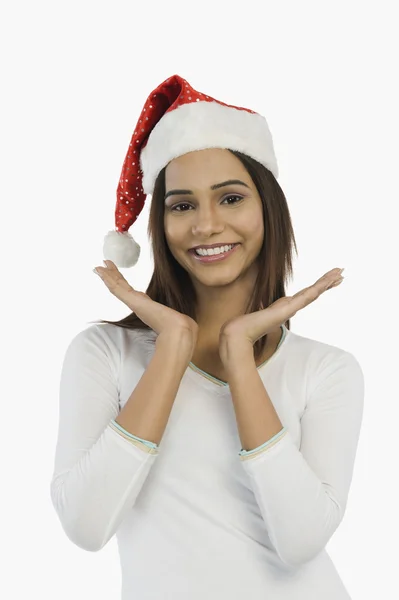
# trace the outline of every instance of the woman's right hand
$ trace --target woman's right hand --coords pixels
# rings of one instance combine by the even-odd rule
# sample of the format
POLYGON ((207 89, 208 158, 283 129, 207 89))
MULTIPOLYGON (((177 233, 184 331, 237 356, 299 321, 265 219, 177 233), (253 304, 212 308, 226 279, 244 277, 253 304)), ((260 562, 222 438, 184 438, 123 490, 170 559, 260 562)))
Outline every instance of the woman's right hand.
POLYGON ((187 332, 191 337, 192 335, 193 345, 196 341, 198 333, 198 325, 195 320, 179 312, 153 300, 145 293, 134 290, 111 260, 105 260, 106 267, 96 267, 95 271, 101 278, 112 294, 125 304, 145 323, 159 335, 166 332, 173 334, 183 332, 187 332))

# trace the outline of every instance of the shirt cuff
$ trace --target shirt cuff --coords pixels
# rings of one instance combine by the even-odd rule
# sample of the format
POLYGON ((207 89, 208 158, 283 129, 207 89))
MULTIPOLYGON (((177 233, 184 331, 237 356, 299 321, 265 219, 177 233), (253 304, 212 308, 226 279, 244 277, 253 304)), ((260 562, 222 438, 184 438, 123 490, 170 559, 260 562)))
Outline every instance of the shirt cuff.
POLYGON ((159 452, 157 444, 143 439, 136 436, 132 434, 119 425, 113 418, 109 424, 109 425, 113 430, 133 444, 150 454, 158 454, 159 452))
POLYGON ((281 431, 274 436, 263 444, 249 451, 242 449, 239 453, 240 460, 247 460, 259 455, 260 454, 269 450, 273 446, 277 443, 287 434, 288 431, 284 426, 281 431))

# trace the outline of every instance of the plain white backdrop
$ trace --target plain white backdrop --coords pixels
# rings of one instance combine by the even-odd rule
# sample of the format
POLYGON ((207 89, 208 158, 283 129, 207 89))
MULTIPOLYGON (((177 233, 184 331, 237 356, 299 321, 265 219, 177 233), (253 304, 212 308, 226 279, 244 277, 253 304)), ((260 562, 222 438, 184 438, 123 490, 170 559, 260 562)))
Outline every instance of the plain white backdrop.
MULTIPOLYGON (((366 386, 364 417, 348 505, 344 520, 326 547, 353 600, 399 597, 397 580, 398 496, 398 327, 396 313, 398 302, 398 118, 397 59, 399 48, 394 2, 260 2, 124 2, 24 2, 3 4, 1 22, 2 76, 1 277, 2 326, 1 531, 2 562, 0 596, 8 600, 29 597, 86 600, 118 600, 120 596, 120 567, 115 537, 99 553, 89 553, 73 545, 64 533, 49 498, 58 423, 58 386, 63 356, 69 341, 93 319, 120 319, 131 311, 114 297, 91 269, 102 264, 103 237, 113 227, 117 186, 124 158, 136 123, 148 94, 167 77, 179 73, 196 89, 227 103, 250 108, 265 116, 271 129, 280 172, 278 180, 289 204, 299 251, 286 295, 294 294, 334 267, 345 267, 343 284, 325 294, 290 320, 292 331, 351 351, 362 365, 366 386)), ((135 288, 145 292, 153 267, 147 232, 150 198, 130 231, 143 249, 138 265, 121 271, 135 288)))

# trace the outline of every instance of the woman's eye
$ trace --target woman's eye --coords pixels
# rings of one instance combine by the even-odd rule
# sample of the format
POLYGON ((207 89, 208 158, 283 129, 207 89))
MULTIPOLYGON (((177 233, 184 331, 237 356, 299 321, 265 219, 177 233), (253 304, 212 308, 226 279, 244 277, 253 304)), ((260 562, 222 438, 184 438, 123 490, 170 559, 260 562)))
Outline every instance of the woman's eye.
MULTIPOLYGON (((184 203, 174 205, 171 209, 172 211, 181 212, 188 212, 185 210, 176 210, 180 207, 185 206, 191 206, 190 204, 184 203)), ((241 196, 235 195, 230 195, 226 197, 225 197, 222 202, 223 202, 226 200, 233 198, 238 199, 237 202, 228 203, 231 204, 235 204, 241 200, 242 198, 241 196)))

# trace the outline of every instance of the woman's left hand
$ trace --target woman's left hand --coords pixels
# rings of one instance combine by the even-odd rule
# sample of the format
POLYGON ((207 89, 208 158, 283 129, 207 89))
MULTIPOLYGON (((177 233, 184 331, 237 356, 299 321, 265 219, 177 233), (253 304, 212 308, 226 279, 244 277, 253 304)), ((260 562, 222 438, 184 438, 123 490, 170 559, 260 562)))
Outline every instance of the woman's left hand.
POLYGON ((343 269, 335 268, 328 272, 320 278, 312 285, 303 289, 291 297, 284 297, 279 299, 266 308, 252 313, 238 316, 225 322, 220 331, 219 342, 219 354, 223 363, 228 360, 227 346, 232 340, 236 348, 238 342, 252 346, 257 340, 278 327, 295 315, 297 311, 305 307, 314 301, 326 291, 340 284, 344 279, 341 275, 343 269))

